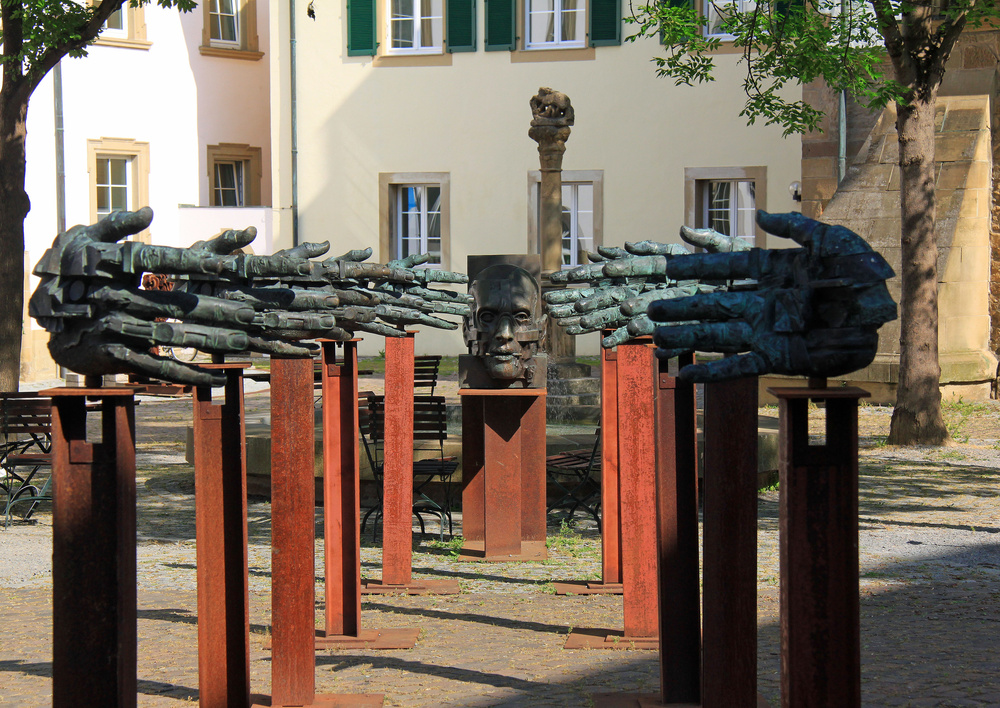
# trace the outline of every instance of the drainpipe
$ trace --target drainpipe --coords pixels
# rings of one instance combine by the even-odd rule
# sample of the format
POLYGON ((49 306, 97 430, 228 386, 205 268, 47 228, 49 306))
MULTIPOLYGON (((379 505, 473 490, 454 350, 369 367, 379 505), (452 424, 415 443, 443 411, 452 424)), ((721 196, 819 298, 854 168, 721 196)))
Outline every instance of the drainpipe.
POLYGON ((297 135, 297 94, 296 81, 297 77, 296 54, 296 43, 295 0, 289 0, 290 21, 290 98, 291 142, 291 199, 292 221, 292 247, 299 245, 298 208, 298 186, 297 182, 298 160, 297 135))
POLYGON ((838 145, 838 185, 843 181, 846 175, 847 143, 846 91, 841 90, 839 98, 838 145))
POLYGON ((63 101, 61 62, 55 65, 53 69, 54 115, 56 178, 56 210, 57 226, 56 233, 63 233, 66 229, 66 208, 65 183, 63 101))

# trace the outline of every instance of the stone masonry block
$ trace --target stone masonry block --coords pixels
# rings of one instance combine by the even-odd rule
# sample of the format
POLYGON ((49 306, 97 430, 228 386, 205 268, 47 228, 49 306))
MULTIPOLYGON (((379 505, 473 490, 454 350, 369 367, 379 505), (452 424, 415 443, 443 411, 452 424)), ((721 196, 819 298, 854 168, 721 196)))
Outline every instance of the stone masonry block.
POLYGON ((824 178, 820 179, 814 178, 803 178, 802 185, 803 195, 814 200, 822 200, 827 201, 831 199, 837 191, 837 186, 835 178, 824 178))
POLYGON ((988 45, 976 44, 971 46, 965 47, 962 53, 962 67, 966 69, 987 68, 992 68, 996 66, 997 60, 994 47, 988 45))
POLYGON ((940 190, 947 190, 960 189, 965 187, 970 167, 972 163, 963 161, 946 163, 941 165, 936 178, 936 187, 940 190))
POLYGON ((980 246, 989 246, 990 221, 986 217, 966 217, 957 219, 954 228, 954 232, 949 242, 944 238, 948 232, 939 227, 939 243, 953 247, 980 246))
POLYGON ((937 162, 952 162, 962 160, 971 160, 975 153, 977 135, 966 133, 939 134, 935 138, 935 154, 937 162))
POLYGON ((939 284, 939 316, 942 322, 947 318, 976 316, 989 317, 988 302, 988 294, 982 282, 948 282, 939 284))
POLYGON ((810 178, 836 178, 836 157, 819 157, 815 158, 803 159, 801 166, 801 175, 803 179, 810 178))
POLYGON ((989 351, 989 339, 990 323, 989 316, 983 316, 964 316, 941 318, 939 325, 939 347, 942 352, 947 351, 976 350, 989 351))
POLYGON ((945 116, 944 122, 941 130, 944 132, 967 131, 977 131, 987 127, 985 112, 980 108, 975 108, 955 107, 948 110, 945 116))
POLYGON ((938 263, 938 279, 942 282, 979 282, 983 288, 988 289, 988 283, 990 272, 990 256, 988 247, 965 247, 942 249, 938 263))

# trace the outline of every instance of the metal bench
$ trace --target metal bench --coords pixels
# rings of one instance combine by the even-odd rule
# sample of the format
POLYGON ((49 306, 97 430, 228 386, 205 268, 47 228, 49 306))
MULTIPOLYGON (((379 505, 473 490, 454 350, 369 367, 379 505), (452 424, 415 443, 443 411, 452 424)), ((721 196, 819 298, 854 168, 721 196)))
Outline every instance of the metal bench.
POLYGON ((4 517, 5 529, 9 525, 15 505, 28 505, 22 517, 28 521, 40 501, 51 501, 51 474, 40 487, 35 479, 40 470, 51 468, 51 399, 32 392, 1 392, 0 397, 0 467, 2 474, 0 485, 5 496, 4 517))

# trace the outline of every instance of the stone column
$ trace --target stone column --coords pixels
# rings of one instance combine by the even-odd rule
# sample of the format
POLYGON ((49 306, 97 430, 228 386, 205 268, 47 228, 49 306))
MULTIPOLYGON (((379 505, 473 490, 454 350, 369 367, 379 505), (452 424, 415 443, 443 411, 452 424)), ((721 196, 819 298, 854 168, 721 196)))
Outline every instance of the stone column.
MULTIPOLYGON (((562 225, 561 174, 563 157, 574 120, 574 112, 569 98, 564 94, 542 86, 537 95, 530 99, 532 118, 528 133, 530 138, 537 142, 541 169, 540 192, 540 223, 539 236, 543 281, 548 273, 559 270, 562 265, 562 225)), ((551 357, 550 364, 572 359, 575 355, 575 342, 563 329, 550 322, 547 328, 547 350, 551 357)))

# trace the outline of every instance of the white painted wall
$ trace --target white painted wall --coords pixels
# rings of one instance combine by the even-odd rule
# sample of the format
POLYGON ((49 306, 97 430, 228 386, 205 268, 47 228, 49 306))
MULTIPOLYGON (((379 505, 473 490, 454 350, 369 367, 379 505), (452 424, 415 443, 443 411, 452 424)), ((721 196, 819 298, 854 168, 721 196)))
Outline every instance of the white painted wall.
MULTIPOLYGON (((718 81, 697 88, 675 87, 671 81, 656 78, 650 59, 659 47, 653 40, 595 49, 592 61, 545 61, 546 52, 516 54, 483 51, 483 10, 479 2, 479 51, 450 55, 450 66, 378 66, 370 58, 346 56, 345 2, 318 6, 316 21, 296 17, 298 41, 299 237, 301 241, 332 240, 334 252, 378 244, 378 176, 380 172, 449 172, 451 188, 451 268, 464 272, 468 254, 525 252, 527 240, 527 172, 538 169, 537 145, 527 135, 530 118, 529 100, 543 85, 570 95, 577 120, 567 145, 563 170, 604 170, 604 243, 613 244, 648 238, 674 242, 684 216, 684 167, 768 166, 768 209, 785 212, 798 208, 788 193, 788 183, 800 179, 800 141, 797 135, 784 140, 778 127, 748 126, 738 115, 744 100, 735 55, 718 55, 718 81)), ((417 337, 418 351, 463 350, 460 336, 417 337)), ((364 354, 382 345, 376 341, 361 347, 364 354)))

